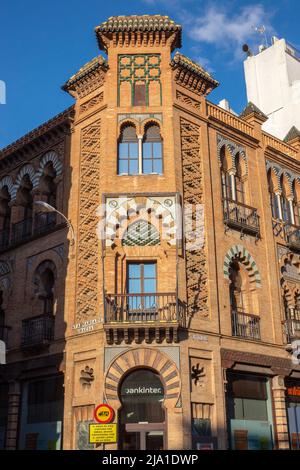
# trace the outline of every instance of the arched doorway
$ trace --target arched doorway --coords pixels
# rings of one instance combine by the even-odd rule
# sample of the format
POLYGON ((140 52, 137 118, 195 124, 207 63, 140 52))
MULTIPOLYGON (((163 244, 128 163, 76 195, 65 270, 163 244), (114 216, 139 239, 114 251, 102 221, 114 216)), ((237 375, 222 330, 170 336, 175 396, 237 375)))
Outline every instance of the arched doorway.
POLYGON ((121 383, 119 390, 120 399, 122 406, 119 412, 119 423, 120 427, 119 438, 119 448, 123 450, 161 450, 165 448, 165 432, 166 428, 165 423, 165 410, 163 404, 165 396, 165 390, 159 374, 150 369, 143 368, 139 368, 127 374, 121 383))

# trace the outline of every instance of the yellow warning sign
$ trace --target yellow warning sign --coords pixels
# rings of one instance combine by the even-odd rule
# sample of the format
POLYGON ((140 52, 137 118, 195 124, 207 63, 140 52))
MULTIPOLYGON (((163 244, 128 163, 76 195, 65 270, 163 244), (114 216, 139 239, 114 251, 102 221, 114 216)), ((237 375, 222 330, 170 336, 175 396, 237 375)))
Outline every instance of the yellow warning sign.
POLYGON ((89 425, 89 442, 92 443, 113 443, 117 442, 117 425, 116 423, 108 424, 98 424, 94 423, 89 425))

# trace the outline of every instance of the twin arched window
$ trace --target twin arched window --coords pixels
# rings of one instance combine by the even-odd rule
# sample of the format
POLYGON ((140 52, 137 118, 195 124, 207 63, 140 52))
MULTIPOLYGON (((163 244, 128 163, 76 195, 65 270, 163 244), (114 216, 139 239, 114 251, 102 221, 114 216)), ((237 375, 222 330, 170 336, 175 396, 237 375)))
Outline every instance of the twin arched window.
POLYGON ((239 153, 236 154, 234 164, 235 162, 234 168, 232 164, 232 159, 230 154, 225 146, 223 146, 220 151, 221 163, 221 174, 222 192, 222 196, 224 200, 230 200, 235 201, 242 204, 245 204, 245 172, 243 166, 244 163, 239 153))
POLYGON ((122 128, 118 146, 118 174, 126 174, 130 175, 143 174, 161 174, 163 170, 162 159, 162 140, 160 134, 160 129, 158 125, 154 124, 147 125, 144 136, 137 136, 135 125, 129 124, 122 128))
POLYGON ((268 171, 268 183, 270 198, 270 202, 273 218, 280 219, 289 224, 300 226, 300 184, 295 180, 292 189, 285 175, 282 175, 280 179, 280 184, 278 183, 277 178, 271 169, 268 171))

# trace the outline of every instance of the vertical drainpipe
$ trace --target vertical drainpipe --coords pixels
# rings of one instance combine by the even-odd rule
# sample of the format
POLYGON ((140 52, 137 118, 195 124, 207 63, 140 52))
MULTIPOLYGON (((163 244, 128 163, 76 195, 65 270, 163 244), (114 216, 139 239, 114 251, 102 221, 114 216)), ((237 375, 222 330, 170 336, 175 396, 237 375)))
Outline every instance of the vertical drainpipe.
MULTIPOLYGON (((207 124, 207 137, 208 151, 208 155, 210 174, 211 197, 212 205, 213 232, 213 238, 215 257, 214 255, 215 261, 215 269, 216 275, 218 278, 218 268, 217 247, 215 227, 214 197, 212 176, 211 159, 210 143, 209 128, 207 124)), ((223 374, 222 365, 221 366, 221 372, 220 370, 223 393, 224 422, 224 434, 225 442, 229 443, 228 442, 228 438, 226 430, 228 429, 226 415, 227 415, 226 406, 225 392, 224 387, 224 378, 223 374)), ((217 279, 216 286, 217 305, 218 323, 219 344, 220 346, 221 332, 220 304, 219 289, 219 284, 217 279)), ((233 177, 233 183, 234 183, 234 175, 232 173, 231 178, 233 177)), ((235 190, 233 195, 235 200, 235 190)), ((232 188, 236 188, 234 184, 233 185, 232 188)))

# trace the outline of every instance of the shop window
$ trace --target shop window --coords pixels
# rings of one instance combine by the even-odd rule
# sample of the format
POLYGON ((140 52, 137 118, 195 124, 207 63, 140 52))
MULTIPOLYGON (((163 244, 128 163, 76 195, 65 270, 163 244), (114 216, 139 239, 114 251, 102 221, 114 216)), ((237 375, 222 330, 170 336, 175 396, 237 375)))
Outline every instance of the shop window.
POLYGON ((164 421, 165 417, 165 413, 162 405, 164 398, 164 389, 161 381, 158 375, 151 371, 144 369, 140 369, 129 374, 122 383, 120 393, 123 407, 121 414, 123 423, 139 423, 143 422, 154 423, 159 423, 164 421))
POLYGON ((227 411, 230 425, 231 447, 238 450, 263 450, 272 449, 273 445, 272 438, 272 411, 269 396, 269 386, 267 378, 245 374, 234 374, 228 373, 227 406, 227 411))
POLYGON ((6 429, 7 424, 8 408, 8 384, 4 383, 0 384, 0 449, 4 449, 5 445, 6 429))
POLYGON ((287 404, 288 426, 289 433, 290 445, 292 450, 300 450, 300 382, 295 380, 295 381, 290 380, 286 382, 287 404))
POLYGON ((62 439, 63 409, 64 399, 63 376, 55 376, 47 378, 35 380, 30 382, 24 383, 22 391, 22 400, 20 426, 19 441, 19 448, 29 450, 57 450, 61 449, 62 439))
POLYGON ((59 421, 63 415, 63 381, 61 377, 56 377, 50 379, 37 381, 29 383, 28 390, 28 424, 37 423, 59 421))
POLYGON ((164 396, 164 388, 161 380, 158 374, 148 369, 138 369, 128 374, 121 384, 119 393, 122 406, 119 417, 120 430, 119 435, 120 440, 119 445, 122 450, 140 450, 138 449, 160 450, 164 448, 165 423, 165 411, 163 406, 164 396))

